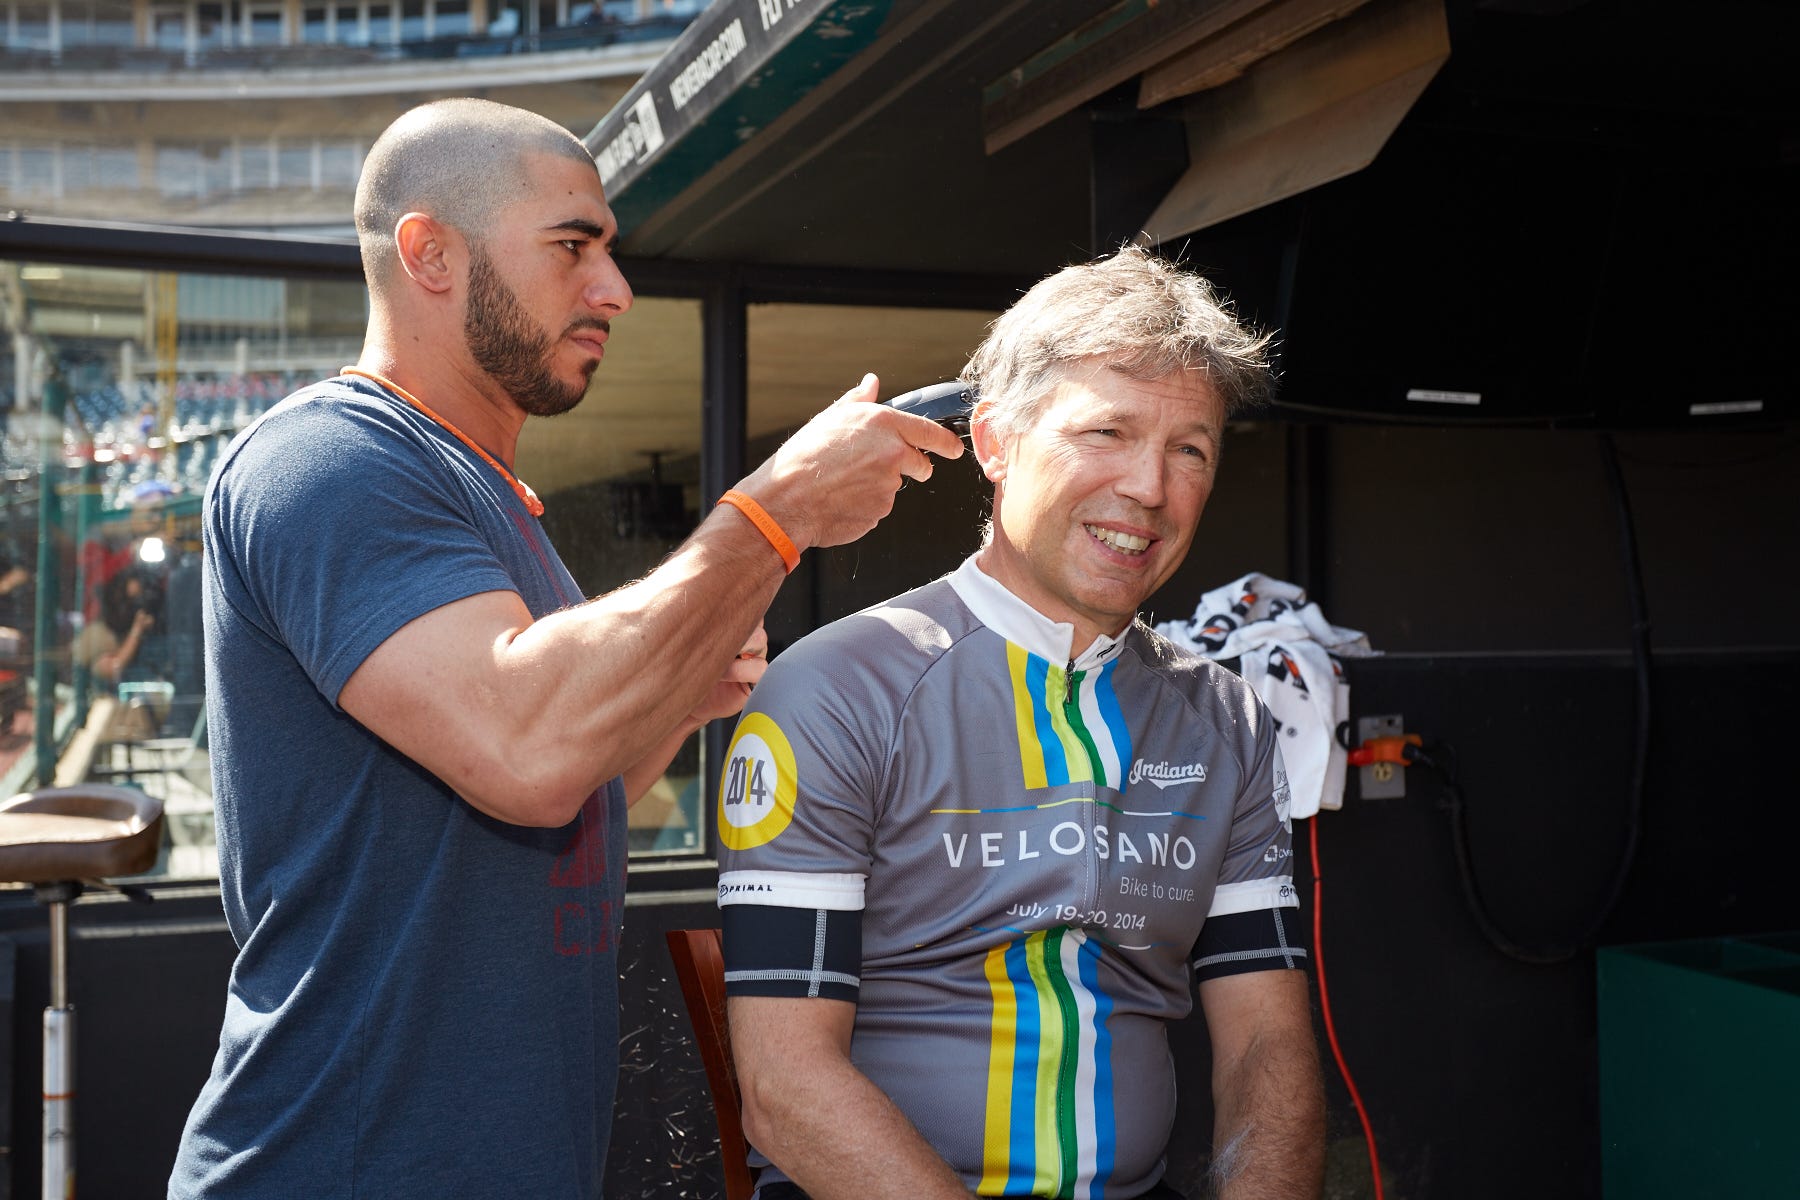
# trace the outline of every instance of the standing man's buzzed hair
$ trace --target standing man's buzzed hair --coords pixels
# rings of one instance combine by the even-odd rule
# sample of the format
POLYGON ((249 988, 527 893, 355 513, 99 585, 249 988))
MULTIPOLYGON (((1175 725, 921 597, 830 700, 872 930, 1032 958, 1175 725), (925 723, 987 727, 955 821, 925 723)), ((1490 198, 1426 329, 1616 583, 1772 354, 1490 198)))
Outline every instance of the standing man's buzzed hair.
POLYGON ((454 98, 419 106, 398 117, 378 138, 368 154, 355 194, 354 213, 365 275, 370 288, 377 291, 389 280, 395 257, 394 229, 401 216, 411 211, 424 212, 478 242, 490 215, 511 197, 511 190, 525 173, 524 158, 534 154, 557 155, 593 166, 593 159, 579 139, 558 124, 525 110, 475 98, 454 98))

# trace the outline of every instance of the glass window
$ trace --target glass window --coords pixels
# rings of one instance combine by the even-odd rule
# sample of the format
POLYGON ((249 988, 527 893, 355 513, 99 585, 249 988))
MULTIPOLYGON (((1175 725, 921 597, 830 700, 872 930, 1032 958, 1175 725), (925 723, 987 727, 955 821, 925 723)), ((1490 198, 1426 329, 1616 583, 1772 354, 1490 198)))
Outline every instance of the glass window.
POLYGON ((198 147, 171 145, 158 146, 155 155, 156 190, 166 198, 194 198, 205 195, 205 177, 202 168, 202 156, 198 147))
POLYGON ((366 6, 368 29, 368 44, 385 45, 396 43, 400 35, 400 9, 396 4, 379 0, 371 0, 366 6))
POLYGON ((325 188, 353 189, 357 181, 360 158, 360 145, 354 142, 331 142, 322 144, 320 150, 320 187, 325 188))
POLYGON ((407 0, 401 7, 401 25, 400 40, 409 43, 421 41, 430 36, 425 0, 407 0))
POLYGON ((314 161, 313 146, 310 142, 280 143, 277 152, 277 165, 276 180, 279 187, 291 189, 311 189, 314 185, 314 161))
MULTIPOLYGON (((700 510, 699 459, 701 428, 701 320, 699 302, 641 296, 627 315, 619 319, 606 358, 581 406, 553 420, 527 420, 518 447, 518 473, 545 499, 545 528, 586 596, 606 592, 648 573, 694 528, 700 510)), ((630 845, 635 854, 703 853, 707 845, 706 768, 702 761, 701 738, 696 735, 676 758, 661 781, 630 811, 630 845)))
POLYGON ((64 144, 61 148, 61 160, 62 182, 65 195, 93 190, 95 186, 93 148, 86 146, 64 144))
MULTIPOLYGON (((0 613, 0 722, 11 721, 12 738, 0 738, 0 785, 20 790, 38 784, 34 731, 41 720, 53 729, 57 768, 92 779, 130 783, 164 799, 169 841, 154 875, 202 879, 217 873, 199 636, 199 506, 207 477, 234 433, 293 389, 329 375, 357 356, 368 315, 361 282, 164 273, 0 261, 0 293, 16 293, 25 303, 0 308, 0 613), (57 564, 46 580, 37 579, 37 504, 55 503, 57 564), (43 422, 6 418, 43 407, 64 415, 44 469, 43 422), (36 696, 30 667, 41 655, 55 665, 52 694, 36 696), (48 642, 33 645, 37 606, 53 610, 48 642), (9 326, 13 312, 31 312, 29 331, 9 326), (154 621, 128 646, 138 612, 154 621)), ((700 513, 701 319, 697 301, 641 297, 621 326, 583 404, 563 417, 526 423, 517 468, 545 499, 547 530, 586 594, 602 593, 649 572, 690 532, 700 513)), ((708 847, 707 768, 696 736, 629 816, 631 848, 639 856, 699 855, 708 847)), ((166 168, 178 177, 195 162, 170 160, 166 168)))
POLYGON ((197 47, 203 49, 231 47, 240 40, 234 25, 235 14, 232 5, 215 3, 200 3, 196 10, 197 47))
POLYGON ((19 50, 51 50, 49 11, 48 5, 40 0, 27 0, 17 4, 13 11, 13 21, 9 23, 8 45, 19 50))
POLYGON ((127 146, 68 146, 61 148, 63 176, 63 194, 90 193, 97 191, 120 191, 137 187, 137 152, 127 146))
POLYGON ((53 148, 45 146, 19 146, 16 152, 15 165, 16 189, 20 195, 46 197, 59 194, 57 154, 53 148))
POLYGON ((468 0, 436 0, 433 33, 433 37, 465 37, 471 32, 470 16, 468 0))
POLYGON ((182 6, 157 6, 151 10, 152 42, 155 48, 166 52, 177 53, 185 51, 187 46, 188 14, 182 6))
POLYGON ((371 40, 371 32, 365 9, 359 10, 358 6, 353 4, 346 5, 340 4, 336 10, 336 43, 345 45, 360 46, 368 45, 371 40))
MULTIPOLYGON (((750 307, 747 428, 750 464, 764 460, 789 433, 872 371, 879 377, 884 399, 918 387, 955 378, 997 314, 985 311, 777 304, 750 307)), ((939 465, 925 484, 909 484, 898 496, 893 514, 852 546, 808 553, 778 596, 765 621, 773 655, 815 627, 922 584, 952 569, 978 545, 989 493, 969 456, 939 465), (935 530, 930 540, 918 538, 921 526, 935 530)))
POLYGON ((492 37, 510 37, 519 33, 521 26, 519 8, 512 6, 504 6, 494 10, 488 25, 487 34, 492 37))
POLYGON ((61 39, 64 47, 100 46, 129 47, 135 43, 134 28, 129 5, 116 0, 65 0, 61 9, 61 39))
POLYGON ((210 196, 228 195, 233 189, 232 178, 232 165, 230 147, 228 143, 216 143, 200 147, 200 167, 204 194, 210 196))
POLYGON ((336 40, 335 9, 329 5, 324 6, 310 6, 303 9, 301 28, 301 41, 306 44, 325 44, 336 40))
POLYGON ((29 330, 11 327, 12 306, 0 305, 0 672, 0 782, 8 795, 40 783, 36 729, 51 728, 59 772, 138 786, 165 801, 168 842, 153 875, 202 879, 218 872, 206 741, 200 627, 198 513, 207 474, 235 432, 287 393, 355 358, 368 308, 360 282, 211 276, 0 262, 0 291, 17 292, 32 317, 29 330), (48 505, 54 530, 53 571, 38 577, 38 511, 48 505), (60 446, 41 443, 44 422, 16 420, 21 409, 61 414, 60 446), (32 664, 42 658, 54 665, 51 695, 36 695, 32 664), (36 612, 50 608, 49 640, 37 645, 36 612), (151 617, 135 639, 129 635, 141 612, 151 617))
POLYGON ((238 165, 236 183, 238 190, 256 190, 276 187, 274 150, 270 143, 263 141, 237 143, 236 149, 238 165))
POLYGON ((95 190, 123 190, 136 189, 139 185, 138 157, 136 150, 128 146, 96 146, 91 153, 91 166, 90 185, 95 190))
POLYGON ((282 5, 272 5, 259 3, 246 6, 243 22, 242 35, 244 44, 260 46, 274 46, 284 43, 284 18, 282 5))

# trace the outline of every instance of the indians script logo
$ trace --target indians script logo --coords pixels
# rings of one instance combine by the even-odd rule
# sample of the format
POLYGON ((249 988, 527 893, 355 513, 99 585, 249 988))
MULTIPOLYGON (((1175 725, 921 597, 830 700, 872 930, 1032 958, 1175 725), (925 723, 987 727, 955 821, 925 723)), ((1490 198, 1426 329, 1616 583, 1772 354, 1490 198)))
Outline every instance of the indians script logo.
POLYGON ((1149 782, 1160 790, 1179 784, 1192 783, 1204 783, 1207 778, 1207 766, 1202 763, 1179 765, 1165 762, 1150 763, 1140 759, 1134 762, 1128 777, 1128 783, 1149 782))

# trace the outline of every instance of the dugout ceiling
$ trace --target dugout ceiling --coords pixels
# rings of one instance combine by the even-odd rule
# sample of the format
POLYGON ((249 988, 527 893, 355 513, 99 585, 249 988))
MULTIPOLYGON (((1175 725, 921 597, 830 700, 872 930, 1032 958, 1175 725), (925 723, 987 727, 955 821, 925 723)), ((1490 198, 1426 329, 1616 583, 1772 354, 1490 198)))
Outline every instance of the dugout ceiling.
POLYGON ((589 135, 633 258, 909 272, 962 272, 1023 281, 1139 234, 1207 269, 1258 320, 1281 329, 1294 406, 1394 416, 1428 394, 1432 418, 1625 424, 1792 417, 1796 375, 1781 349, 1799 314, 1786 281, 1800 261, 1791 229, 1800 151, 1800 73, 1792 70, 1800 7, 1778 0, 1044 0, 718 0, 589 135), (1401 333, 1419 353, 1371 363, 1367 349, 1401 333))

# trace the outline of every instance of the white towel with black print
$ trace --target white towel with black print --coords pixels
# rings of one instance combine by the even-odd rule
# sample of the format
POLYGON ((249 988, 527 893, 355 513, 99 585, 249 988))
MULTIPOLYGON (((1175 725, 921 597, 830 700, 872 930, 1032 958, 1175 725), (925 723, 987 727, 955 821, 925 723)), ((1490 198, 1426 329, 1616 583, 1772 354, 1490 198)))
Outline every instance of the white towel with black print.
POLYGON ((1240 672, 1261 697, 1280 726, 1282 751, 1292 792, 1291 818, 1303 818, 1342 807, 1347 755, 1337 729, 1349 719, 1349 688, 1338 658, 1376 655, 1362 632, 1333 626, 1299 586, 1254 572, 1226 586, 1207 592, 1189 620, 1157 624, 1156 631, 1177 644, 1213 659, 1241 658, 1240 672))

